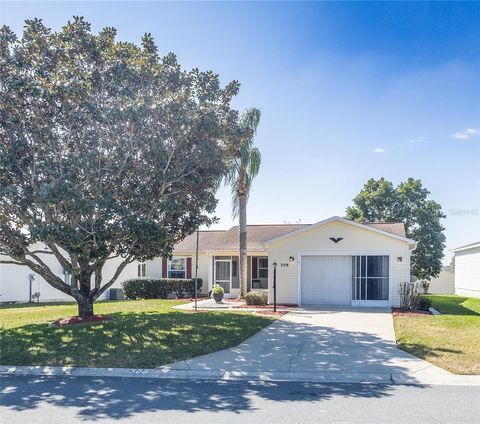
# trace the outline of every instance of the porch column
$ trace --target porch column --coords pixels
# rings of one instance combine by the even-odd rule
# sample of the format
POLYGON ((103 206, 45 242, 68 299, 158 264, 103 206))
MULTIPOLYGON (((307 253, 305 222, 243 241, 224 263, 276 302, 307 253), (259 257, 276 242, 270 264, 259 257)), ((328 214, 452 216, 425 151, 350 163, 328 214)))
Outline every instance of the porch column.
POLYGON ((213 262, 214 256, 207 253, 207 254, 208 274, 207 293, 212 289, 213 283, 213 262))

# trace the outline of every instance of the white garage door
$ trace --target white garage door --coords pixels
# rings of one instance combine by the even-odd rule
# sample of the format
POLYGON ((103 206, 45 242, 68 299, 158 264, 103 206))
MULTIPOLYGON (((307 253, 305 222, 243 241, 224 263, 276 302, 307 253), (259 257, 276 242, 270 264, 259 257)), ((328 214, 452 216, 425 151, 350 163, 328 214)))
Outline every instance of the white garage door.
POLYGON ((328 304, 335 305, 351 305, 351 256, 302 256, 301 263, 301 291, 302 305, 328 304))

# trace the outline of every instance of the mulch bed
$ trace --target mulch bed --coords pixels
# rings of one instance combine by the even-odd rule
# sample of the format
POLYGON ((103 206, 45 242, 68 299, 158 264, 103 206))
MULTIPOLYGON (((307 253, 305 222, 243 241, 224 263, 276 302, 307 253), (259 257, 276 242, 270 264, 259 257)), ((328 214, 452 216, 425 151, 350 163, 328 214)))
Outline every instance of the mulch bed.
POLYGON ((392 311, 393 316, 403 316, 420 317, 424 317, 433 315, 428 311, 414 310, 404 310, 397 308, 393 308, 392 311))
POLYGON ((78 324, 82 324, 96 322, 100 322, 107 321, 112 319, 112 317, 100 315, 93 315, 85 318, 82 318, 77 316, 64 318, 57 320, 52 323, 52 326, 56 326, 59 327, 78 324))

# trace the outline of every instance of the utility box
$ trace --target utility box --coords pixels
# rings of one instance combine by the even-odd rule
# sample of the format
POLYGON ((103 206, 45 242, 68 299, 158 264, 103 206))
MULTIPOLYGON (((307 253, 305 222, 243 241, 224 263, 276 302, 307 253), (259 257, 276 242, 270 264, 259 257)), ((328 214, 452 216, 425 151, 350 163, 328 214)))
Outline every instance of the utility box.
POLYGON ((124 294, 122 289, 117 288, 113 288, 109 290, 110 298, 110 300, 124 300, 125 298, 124 294))

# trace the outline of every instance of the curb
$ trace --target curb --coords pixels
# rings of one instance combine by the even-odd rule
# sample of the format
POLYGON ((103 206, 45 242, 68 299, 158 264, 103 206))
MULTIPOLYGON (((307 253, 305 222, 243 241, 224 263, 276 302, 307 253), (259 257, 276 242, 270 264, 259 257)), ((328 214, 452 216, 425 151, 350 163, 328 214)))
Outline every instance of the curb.
POLYGON ((406 385, 455 385, 480 386, 480 376, 445 375, 434 377, 425 376, 420 378, 412 376, 393 373, 379 374, 357 373, 329 373, 307 372, 283 372, 279 371, 267 372, 250 372, 219 370, 186 370, 166 368, 143 369, 121 368, 56 367, 42 366, 14 366, 2 365, 0 369, 0 375, 7 376, 13 375, 20 376, 56 376, 79 377, 105 377, 128 378, 173 379, 223 381, 260 381, 334 383, 385 384, 406 385))

